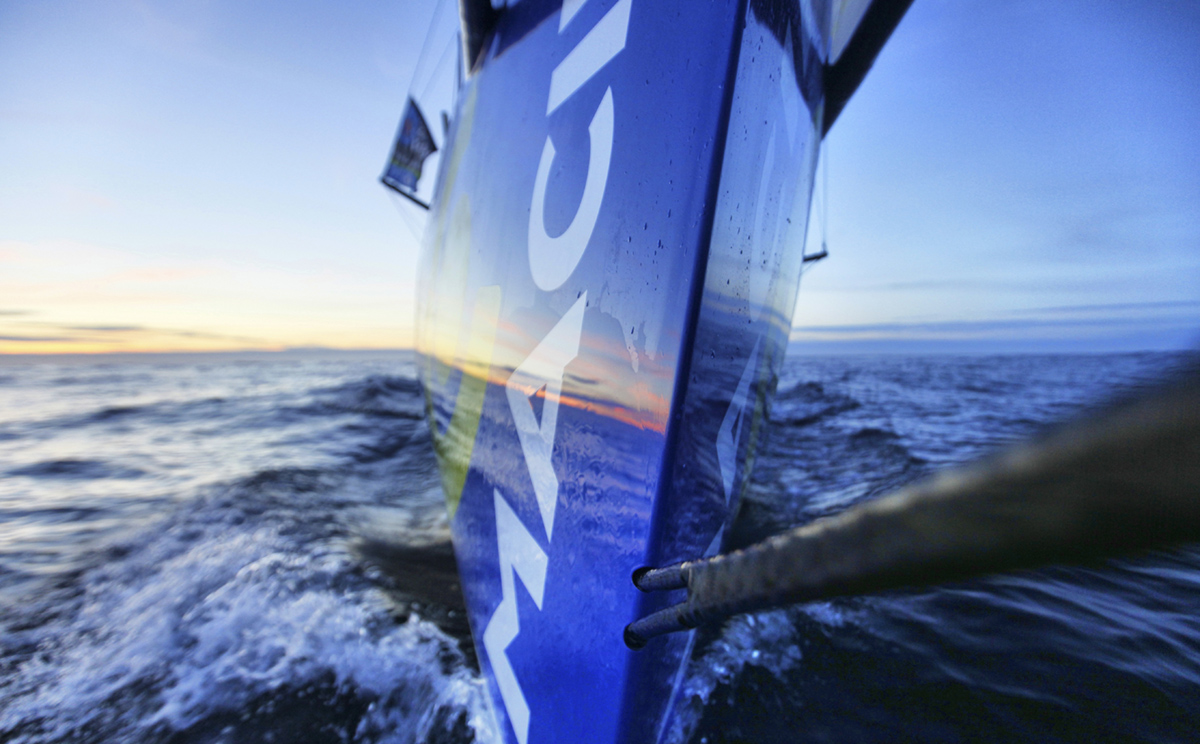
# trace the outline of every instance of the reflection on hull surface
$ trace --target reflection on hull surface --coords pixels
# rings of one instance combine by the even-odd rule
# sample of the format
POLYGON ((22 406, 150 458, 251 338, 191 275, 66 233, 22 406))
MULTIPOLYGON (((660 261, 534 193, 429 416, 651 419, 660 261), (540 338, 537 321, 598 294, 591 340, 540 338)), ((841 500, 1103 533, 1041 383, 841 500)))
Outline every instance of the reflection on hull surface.
POLYGON ((622 641, 625 624, 679 598, 641 595, 629 581, 633 571, 719 551, 761 440, 790 329, 824 110, 824 83, 832 14, 823 4, 733 0, 706 5, 638 0, 529 1, 503 9, 457 95, 457 109, 439 161, 422 260, 418 339, 424 388, 469 619, 502 734, 509 741, 654 741, 663 735, 693 639, 661 638, 635 654, 622 641))

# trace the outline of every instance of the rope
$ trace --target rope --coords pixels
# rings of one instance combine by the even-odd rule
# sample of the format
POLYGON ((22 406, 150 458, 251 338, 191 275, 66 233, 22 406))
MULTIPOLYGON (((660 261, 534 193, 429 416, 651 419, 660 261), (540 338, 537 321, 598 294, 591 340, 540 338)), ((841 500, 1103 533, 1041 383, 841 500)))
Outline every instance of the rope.
POLYGON ((822 192, 821 205, 822 211, 821 240, 822 252, 827 252, 827 242, 829 206, 829 149, 827 139, 822 139, 820 146, 819 164, 822 170, 822 192))
POLYGON ((1054 563, 1079 563, 1200 540, 1200 366, 1142 397, 965 467, 949 471, 895 493, 805 525, 741 551, 659 569, 641 569, 632 576, 635 586, 647 592, 687 589, 687 600, 634 622, 625 629, 626 645, 638 649, 655 636, 716 622, 737 614, 840 596, 930 585, 1054 563))
POLYGON ((827 242, 829 198, 828 189, 828 146, 826 140, 822 140, 819 146, 817 168, 819 172, 820 180, 814 179, 817 186, 813 192, 812 216, 820 222, 819 230, 821 247, 818 252, 810 254, 804 252, 807 247, 807 233, 805 237, 805 245, 802 251, 801 276, 805 273, 818 261, 828 256, 827 242))
POLYGON ((451 50, 455 49, 458 45, 458 39, 452 36, 448 39, 438 62, 433 69, 421 92, 418 100, 422 100, 426 98, 430 89, 438 78, 439 73, 443 68, 451 50))
POLYGON ((446 0, 438 0, 428 25, 417 63, 417 67, 414 71, 407 93, 409 97, 412 97, 413 92, 427 58, 428 49, 440 14, 445 4, 446 0))
POLYGON ((404 200, 397 194, 389 188, 388 192, 392 202, 402 218, 407 228, 419 246, 422 240, 423 230, 413 224, 413 215, 408 211, 414 208, 411 203, 404 200))

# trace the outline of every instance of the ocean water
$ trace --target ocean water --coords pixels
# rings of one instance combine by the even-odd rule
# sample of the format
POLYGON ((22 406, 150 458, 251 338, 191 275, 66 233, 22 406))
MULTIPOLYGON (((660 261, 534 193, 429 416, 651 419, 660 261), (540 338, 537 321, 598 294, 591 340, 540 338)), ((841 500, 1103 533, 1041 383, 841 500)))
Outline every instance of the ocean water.
MULTIPOLYGON (((489 742, 497 740, 457 595, 443 504, 412 357, 395 354, 148 358, 53 362, 0 359, 0 740, 17 742, 489 742)), ((675 741, 1195 741, 1200 730, 1200 549, 1186 547, 1087 568, 1057 567, 936 588, 818 603, 746 616, 700 634, 668 736, 675 741)), ((790 358, 781 379, 769 436, 732 539, 740 545, 886 492, 943 466, 966 461, 1109 399, 1151 383, 1189 360, 1181 354, 1081 356, 790 358)))

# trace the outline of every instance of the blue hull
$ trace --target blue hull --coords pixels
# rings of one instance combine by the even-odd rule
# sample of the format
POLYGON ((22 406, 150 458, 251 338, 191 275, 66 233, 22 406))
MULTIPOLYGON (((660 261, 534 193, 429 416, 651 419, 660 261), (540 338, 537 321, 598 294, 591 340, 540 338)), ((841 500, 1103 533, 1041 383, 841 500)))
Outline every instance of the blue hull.
POLYGON ((642 595, 629 580, 634 569, 716 553, 736 507, 759 442, 790 330, 822 116, 821 68, 804 20, 790 3, 649 0, 524 1, 508 8, 463 89, 440 164, 422 262, 418 339, 424 386, 471 626, 503 736, 513 742, 641 742, 661 739, 691 647, 689 635, 656 639, 639 652, 623 643, 624 625, 680 598, 642 595))

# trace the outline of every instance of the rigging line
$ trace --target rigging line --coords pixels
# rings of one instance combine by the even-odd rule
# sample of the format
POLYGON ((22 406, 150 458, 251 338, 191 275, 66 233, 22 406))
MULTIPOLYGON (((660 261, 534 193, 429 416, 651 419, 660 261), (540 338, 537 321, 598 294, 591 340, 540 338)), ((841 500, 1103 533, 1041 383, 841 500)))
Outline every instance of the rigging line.
POLYGON ((398 194, 389 190, 389 196, 396 209, 400 214, 407 228, 417 242, 420 243, 422 238, 421 231, 418 227, 413 224, 411 215, 408 210, 412 208, 408 204, 403 202, 398 194))
POLYGON ((824 198, 824 189, 820 180, 822 166, 823 168, 824 148, 823 142, 819 147, 818 154, 818 159, 813 187, 812 211, 811 217, 816 224, 817 229, 813 230, 814 236, 818 238, 822 237, 823 227, 822 205, 824 198))
POLYGON ((429 76, 420 94, 420 99, 425 100, 431 87, 438 78, 439 73, 442 69, 449 55, 449 52, 458 45, 456 36, 452 36, 447 42, 438 62, 429 76))
POLYGON ((417 83, 420 74, 426 61, 429 45, 432 39, 433 33, 446 0, 438 0, 431 17, 425 36, 417 62, 417 66, 413 73, 407 92, 407 93, 412 98, 413 89, 417 83))
POLYGON ((822 251, 827 252, 828 217, 829 211, 829 152, 827 139, 822 139, 820 147, 819 164, 822 170, 822 191, 821 206, 822 210, 821 223, 821 231, 822 251))
POLYGON ((811 225, 806 226, 802 251, 801 276, 814 266, 816 262, 827 256, 828 193, 827 144, 823 139, 818 147, 818 160, 814 176, 810 215, 810 220, 819 221, 819 229, 810 229, 811 225), (819 233, 821 244, 820 250, 815 253, 807 253, 808 237, 819 233))

